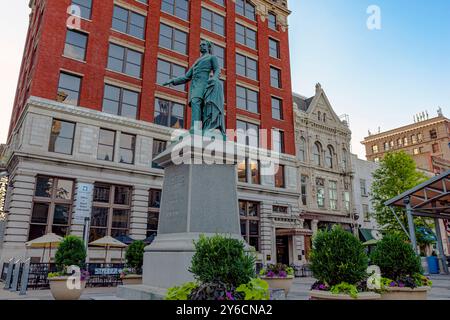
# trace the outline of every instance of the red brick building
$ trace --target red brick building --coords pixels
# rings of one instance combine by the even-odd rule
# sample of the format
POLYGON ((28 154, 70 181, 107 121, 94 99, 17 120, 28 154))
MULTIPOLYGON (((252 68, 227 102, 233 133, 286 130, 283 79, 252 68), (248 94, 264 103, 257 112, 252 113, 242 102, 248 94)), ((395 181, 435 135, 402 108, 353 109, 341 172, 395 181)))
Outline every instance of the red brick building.
MULTIPOLYGON (((155 116, 155 97, 171 97, 178 102, 187 100, 187 91, 161 87, 157 82, 158 60, 169 62, 183 69, 193 64, 199 56, 199 43, 202 38, 212 41, 216 49, 214 54, 220 55, 224 67, 222 71, 226 101, 226 128, 235 128, 238 119, 256 124, 262 129, 267 129, 270 143, 273 128, 283 132, 285 153, 295 155, 289 48, 289 42, 286 21, 289 14, 286 1, 272 1, 192 0, 188 1, 170 0, 101 0, 31 0, 30 24, 11 122, 11 130, 15 125, 26 103, 28 97, 33 96, 57 100, 61 72, 79 77, 80 87, 76 104, 82 107, 102 111, 106 82, 120 87, 124 86, 139 94, 135 118, 153 123, 155 116), (139 71, 131 74, 124 69, 120 71, 109 66, 110 44, 117 45, 116 49, 134 53, 139 61, 139 71), (76 21, 69 12, 71 4, 80 5, 82 18, 79 31, 67 28, 76 21), (165 32, 172 31, 173 40, 168 38, 163 41, 180 42, 170 49, 161 44, 161 27, 165 32), (280 116, 272 117, 272 100, 281 106, 280 116), (77 44, 76 54, 69 55, 71 43, 77 44), (237 86, 241 96, 247 96, 238 107, 237 86), (75 32, 73 37, 68 36, 68 32, 75 32), (280 84, 271 85, 271 80, 280 84), (257 107, 247 107, 255 104, 255 98, 257 107), (78 46, 84 40, 83 47, 78 46)), ((190 123, 190 108, 183 108, 185 126, 190 123)))
MULTIPOLYGON (((159 207, 164 171, 151 161, 166 147, 174 128, 185 128, 190 122, 190 110, 187 106, 188 86, 166 87, 160 85, 169 79, 184 74, 200 55, 199 45, 202 38, 212 42, 213 50, 223 67, 221 77, 224 82, 227 128, 267 129, 269 149, 280 151, 280 170, 274 175, 261 174, 260 162, 251 158, 256 152, 254 148, 247 148, 250 157, 238 165, 238 192, 242 235, 259 253, 259 261, 305 264, 304 229, 299 205, 298 170, 295 147, 287 18, 290 13, 284 0, 31 0, 30 23, 11 123, 5 159, 9 180, 6 208, 6 222, 0 261, 26 254, 39 261, 42 251, 25 248, 25 243, 49 232, 61 235, 71 234, 83 237, 90 242, 106 235, 117 237, 127 236, 141 240, 154 236, 158 228, 159 207)), ((246 138, 244 144, 265 148, 263 134, 246 138)), ((89 247, 89 261, 104 261, 104 251, 89 247)), ((121 253, 112 251, 108 261, 117 261, 121 253)))

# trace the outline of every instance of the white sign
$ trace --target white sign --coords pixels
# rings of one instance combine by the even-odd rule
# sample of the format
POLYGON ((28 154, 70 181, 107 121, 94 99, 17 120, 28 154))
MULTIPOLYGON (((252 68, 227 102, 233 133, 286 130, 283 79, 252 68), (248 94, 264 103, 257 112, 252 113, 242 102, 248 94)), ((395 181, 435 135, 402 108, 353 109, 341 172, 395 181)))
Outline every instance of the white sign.
POLYGON ((75 210, 73 218, 75 224, 84 224, 85 218, 90 218, 91 214, 93 195, 93 184, 87 183, 77 183, 77 191, 75 205, 75 210))

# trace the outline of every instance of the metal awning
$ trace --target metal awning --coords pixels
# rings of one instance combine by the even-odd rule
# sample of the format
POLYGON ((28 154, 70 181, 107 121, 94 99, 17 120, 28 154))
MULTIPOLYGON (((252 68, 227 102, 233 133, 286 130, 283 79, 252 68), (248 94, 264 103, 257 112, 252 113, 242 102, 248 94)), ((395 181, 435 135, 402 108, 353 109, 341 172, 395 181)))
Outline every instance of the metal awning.
POLYGON ((412 215, 434 218, 446 219, 450 218, 450 170, 425 182, 384 203, 387 206, 401 207, 406 208, 408 201, 404 201, 408 199, 412 209, 412 215))
POLYGON ((296 236, 313 235, 313 233, 312 231, 307 229, 291 228, 277 228, 276 231, 276 236, 296 236))

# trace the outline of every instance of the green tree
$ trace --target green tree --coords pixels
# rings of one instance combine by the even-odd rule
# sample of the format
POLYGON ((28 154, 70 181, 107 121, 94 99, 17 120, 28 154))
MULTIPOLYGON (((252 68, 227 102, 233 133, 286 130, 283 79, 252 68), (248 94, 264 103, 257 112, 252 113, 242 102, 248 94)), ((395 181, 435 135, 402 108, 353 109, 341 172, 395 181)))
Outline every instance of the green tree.
MULTIPOLYGON (((407 237, 390 208, 385 206, 384 203, 389 200, 414 187, 427 180, 427 177, 421 172, 417 171, 415 162, 411 156, 403 151, 388 153, 381 162, 379 168, 373 174, 374 181, 371 190, 372 201, 374 208, 374 215, 378 223, 387 233, 396 234, 400 236, 404 239, 407 237)), ((404 210, 394 209, 399 219, 406 228, 408 225, 406 213, 404 210)), ((415 226, 431 226, 427 219, 419 217, 414 217, 415 226)), ((418 243, 421 244, 421 236, 417 234, 418 243)))

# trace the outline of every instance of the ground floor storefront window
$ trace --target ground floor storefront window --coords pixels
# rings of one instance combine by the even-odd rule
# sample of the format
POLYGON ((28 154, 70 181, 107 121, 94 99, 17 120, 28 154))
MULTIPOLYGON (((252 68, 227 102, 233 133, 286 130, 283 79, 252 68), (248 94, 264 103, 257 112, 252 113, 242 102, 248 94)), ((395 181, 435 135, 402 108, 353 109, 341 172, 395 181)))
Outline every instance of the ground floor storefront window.
POLYGON ((241 226, 241 233, 243 237, 251 246, 255 247, 256 251, 260 251, 260 214, 259 203, 241 200, 239 203, 239 207, 241 226))
POLYGON ((149 193, 149 204, 147 224, 147 238, 152 236, 156 236, 157 235, 159 219, 159 215, 161 202, 162 191, 157 189, 151 189, 149 193))
POLYGON ((89 242, 94 241, 108 235, 115 237, 124 236, 129 234, 129 225, 131 206, 132 187, 105 184, 97 183, 94 187, 93 204, 91 216, 91 224, 89 242))
POLYGON ((51 232, 64 237, 69 233, 73 201, 74 185, 74 181, 72 180, 54 177, 42 176, 37 176, 36 181, 36 185, 33 198, 32 211, 29 231, 28 240, 33 240, 51 232))

